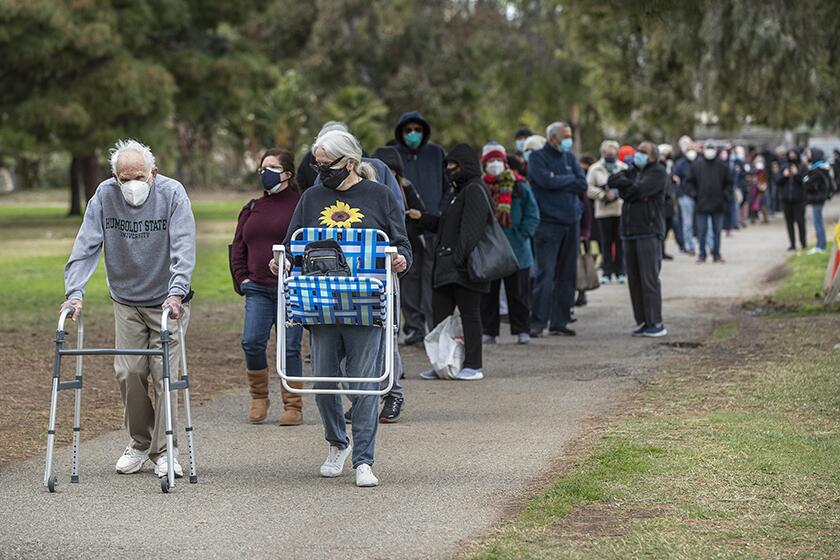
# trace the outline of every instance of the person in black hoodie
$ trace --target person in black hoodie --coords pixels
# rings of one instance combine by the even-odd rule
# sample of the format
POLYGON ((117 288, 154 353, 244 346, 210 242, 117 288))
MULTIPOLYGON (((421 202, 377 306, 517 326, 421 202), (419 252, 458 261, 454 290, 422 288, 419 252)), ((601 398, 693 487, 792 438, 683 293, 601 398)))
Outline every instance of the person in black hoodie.
MULTIPOLYGON (((401 157, 404 169, 403 176, 411 182, 423 201, 426 213, 432 216, 438 216, 446 204, 449 184, 444 172, 444 161, 445 151, 441 146, 430 142, 431 127, 419 112, 413 111, 402 114, 394 129, 395 147, 401 157)), ((408 334, 404 341, 407 346, 422 342, 427 328, 431 326, 433 313, 431 304, 433 248, 433 235, 423 235, 421 244, 412 243, 414 262, 412 269, 403 277, 402 290, 402 301, 405 329, 408 334)))
POLYGON ((608 179, 607 187, 617 189, 623 201, 621 221, 621 234, 624 246, 625 266, 635 321, 640 326, 633 332, 634 336, 660 337, 668 334, 662 320, 662 304, 660 275, 665 227, 665 197, 669 182, 667 170, 659 161, 658 149, 653 143, 642 142, 634 155, 634 165, 630 169, 616 173, 608 179))
MULTIPOLYGON (((465 360, 458 378, 464 380, 478 380, 483 378, 482 367, 482 336, 481 307, 482 295, 490 292, 490 282, 472 282, 467 274, 467 261, 470 254, 477 245, 494 215, 489 202, 489 195, 482 179, 482 170, 476 152, 466 144, 459 144, 445 157, 446 172, 452 184, 451 201, 439 217, 427 212, 418 219, 425 228, 437 233, 437 241, 433 249, 433 288, 432 303, 435 326, 453 313, 456 305, 460 312, 464 332, 465 360)), ((423 379, 437 379, 434 369, 420 373, 423 379)))
POLYGON ((695 201, 697 235, 700 250, 697 260, 698 264, 706 261, 707 256, 706 252, 708 224, 711 220, 713 231, 713 239, 712 254, 715 262, 720 263, 724 262, 720 252, 721 242, 721 233, 725 211, 728 207, 732 196, 732 176, 727 165, 718 158, 717 148, 713 142, 706 142, 703 147, 703 157, 692 162, 686 182, 686 189, 688 193, 695 201))
POLYGON ((830 173, 830 166, 824 157, 824 152, 818 148, 809 148, 807 154, 809 163, 809 169, 802 180, 807 202, 812 208, 812 213, 817 239, 815 247, 810 250, 809 254, 825 252, 827 245, 826 233, 823 216, 823 204, 830 199, 836 190, 836 184, 830 173))
POLYGON ((785 166, 776 176, 775 181, 779 188, 779 192, 784 214, 790 244, 788 250, 795 251, 796 247, 794 226, 797 226, 802 249, 807 248, 805 213, 805 195, 802 183, 804 173, 801 168, 800 156, 796 150, 790 150, 787 155, 787 161, 785 166))

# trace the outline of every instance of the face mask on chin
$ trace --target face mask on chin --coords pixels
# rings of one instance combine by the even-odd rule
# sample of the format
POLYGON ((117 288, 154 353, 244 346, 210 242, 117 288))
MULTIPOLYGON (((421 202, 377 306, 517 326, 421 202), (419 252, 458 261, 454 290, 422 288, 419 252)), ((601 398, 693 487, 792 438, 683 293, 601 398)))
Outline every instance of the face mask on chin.
POLYGON ((131 180, 126 182, 119 184, 123 197, 130 206, 135 207, 141 206, 147 199, 150 193, 151 186, 147 181, 135 180, 131 180))

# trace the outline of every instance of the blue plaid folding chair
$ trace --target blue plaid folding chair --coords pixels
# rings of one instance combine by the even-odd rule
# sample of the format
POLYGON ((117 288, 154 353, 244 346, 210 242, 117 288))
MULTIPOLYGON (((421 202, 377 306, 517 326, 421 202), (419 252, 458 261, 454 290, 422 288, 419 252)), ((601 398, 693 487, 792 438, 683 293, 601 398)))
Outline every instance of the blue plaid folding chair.
POLYGON ((277 320, 277 369, 284 387, 288 392, 306 394, 385 395, 393 386, 394 358, 395 354, 394 337, 397 327, 394 305, 394 281, 390 262, 397 252, 384 232, 375 229, 303 228, 293 233, 288 249, 288 256, 293 264, 288 275, 284 265, 287 255, 287 248, 283 245, 273 245, 273 251, 279 270, 277 320), (358 325, 385 329, 385 365, 383 374, 373 377, 349 377, 331 376, 289 377, 286 372, 286 343, 285 330, 282 326, 330 325, 358 325), (303 276, 301 269, 302 258, 308 242, 333 239, 340 244, 350 269, 350 276, 303 276), (289 384, 289 380, 310 383, 337 383, 339 388, 295 388, 289 384), (380 383, 388 379, 386 386, 373 390, 353 388, 353 384, 380 383))

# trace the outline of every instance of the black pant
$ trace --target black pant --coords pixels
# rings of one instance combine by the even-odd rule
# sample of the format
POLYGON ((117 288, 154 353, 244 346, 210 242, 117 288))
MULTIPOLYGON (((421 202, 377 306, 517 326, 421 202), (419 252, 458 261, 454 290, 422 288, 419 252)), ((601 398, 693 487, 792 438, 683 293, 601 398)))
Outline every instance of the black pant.
POLYGON ((449 284, 432 290, 432 304, 435 326, 452 314, 456 306, 460 312, 464 335, 465 355, 464 367, 479 370, 482 366, 482 336, 481 309, 482 293, 468 289, 456 284, 449 284))
POLYGON ((481 310, 482 315, 483 333, 489 336, 499 336, 500 328, 499 299, 500 286, 503 281, 508 305, 511 334, 515 336, 521 333, 529 333, 530 325, 530 269, 522 269, 501 280, 491 282, 490 293, 483 296, 481 310))
POLYGON ((622 243, 620 237, 620 216, 600 218, 597 220, 602 242, 599 246, 602 257, 602 263, 601 267, 603 275, 609 277, 611 274, 617 276, 625 272, 622 243))
POLYGON ((798 226, 799 237, 801 246, 804 250, 807 247, 805 213, 805 202, 783 202, 784 216, 791 248, 796 248, 794 224, 798 226))
POLYGON ((432 235, 424 236, 425 244, 413 248, 413 265, 400 280, 401 296, 401 309, 404 317, 403 328, 405 335, 413 332, 426 333, 427 326, 430 330, 433 317, 431 300, 432 284, 432 269, 434 258, 432 235))
POLYGON ((634 316, 636 323, 651 326, 662 324, 662 309, 661 286, 659 277, 662 258, 662 247, 661 240, 656 237, 634 240, 624 240, 624 246, 628 284, 634 316))

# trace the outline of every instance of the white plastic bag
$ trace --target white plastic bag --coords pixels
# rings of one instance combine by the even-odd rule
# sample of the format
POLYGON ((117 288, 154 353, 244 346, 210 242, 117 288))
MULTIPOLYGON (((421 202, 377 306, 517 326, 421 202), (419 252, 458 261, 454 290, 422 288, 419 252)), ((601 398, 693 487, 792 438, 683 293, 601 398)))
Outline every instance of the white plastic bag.
POLYGON ((448 316, 429 333, 425 337, 424 342, 426 353, 433 368, 440 379, 456 380, 458 373, 462 370, 464 359, 464 353, 463 330, 460 315, 457 308, 453 315, 448 316))

